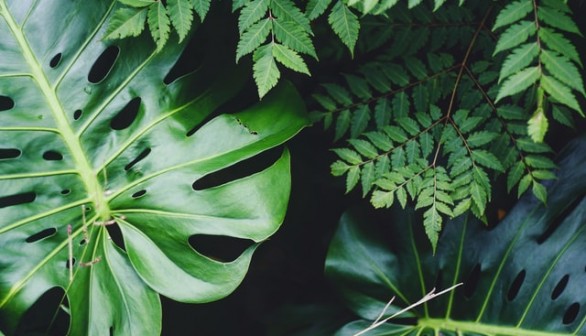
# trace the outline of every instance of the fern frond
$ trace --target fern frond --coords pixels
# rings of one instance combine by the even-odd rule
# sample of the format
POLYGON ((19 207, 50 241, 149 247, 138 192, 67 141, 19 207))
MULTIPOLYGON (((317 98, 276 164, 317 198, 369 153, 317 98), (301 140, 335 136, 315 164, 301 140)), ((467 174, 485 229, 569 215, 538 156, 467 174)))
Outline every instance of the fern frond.
POLYGON ((198 15, 201 21, 205 21, 204 20, 210 8, 211 4, 211 0, 191 0, 193 4, 193 9, 198 15))
POLYGON ((269 44, 258 48, 254 53, 253 58, 254 63, 253 68, 253 76, 257 86, 259 95, 262 98, 271 89, 276 85, 280 77, 280 73, 277 67, 273 53, 274 43, 269 43, 269 44))
MULTIPOLYGON (((180 43, 187 35, 191 27, 192 21, 193 20, 192 5, 189 0, 168 0, 167 4, 168 8, 169 15, 174 28, 176 29, 179 36, 180 43)), ((159 2, 160 6, 158 7, 162 7, 162 2, 159 2)))
POLYGON ((160 51, 166 43, 168 39, 170 31, 170 21, 166 9, 160 1, 155 5, 149 7, 147 21, 153 38, 156 43, 158 52, 160 51))
POLYGON ((347 47, 352 55, 354 54, 354 48, 359 35, 360 25, 357 16, 346 6, 342 0, 338 0, 334 6, 328 18, 329 23, 336 34, 347 47))
POLYGON ((146 8, 141 8, 137 9, 133 8, 120 8, 113 14, 105 34, 105 39, 120 39, 133 36, 138 36, 144 29, 147 17, 148 7, 146 8))

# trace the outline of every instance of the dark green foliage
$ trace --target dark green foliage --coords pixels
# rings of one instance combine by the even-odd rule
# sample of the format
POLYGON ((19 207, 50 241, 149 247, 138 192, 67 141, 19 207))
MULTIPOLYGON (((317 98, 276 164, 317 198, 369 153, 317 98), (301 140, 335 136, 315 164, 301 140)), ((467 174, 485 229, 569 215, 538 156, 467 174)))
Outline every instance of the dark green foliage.
POLYGON ((420 223, 420 217, 410 209, 402 210, 397 207, 379 217, 368 211, 349 211, 343 215, 329 248, 326 263, 326 274, 334 284, 343 302, 356 316, 338 331, 337 336, 354 335, 371 326, 391 298, 396 297, 383 316, 389 316, 400 309, 415 303, 434 288, 438 291, 463 282, 463 286, 414 308, 401 317, 415 317, 399 324, 387 323, 364 335, 460 335, 464 336, 495 335, 525 336, 530 335, 584 335, 586 331, 586 318, 583 310, 586 300, 583 294, 584 265, 582 261, 586 244, 586 227, 583 222, 586 211, 586 138, 582 137, 568 146, 560 158, 559 179, 547 187, 551 198, 546 206, 527 193, 502 221, 489 230, 469 216, 450 221, 446 226, 435 253, 430 249, 420 223))
POLYGON ((335 128, 334 139, 349 138, 345 147, 334 150, 340 159, 332 165, 332 175, 346 177, 346 193, 360 184, 363 196, 370 195, 371 202, 375 208, 390 207, 397 199, 404 208, 410 198, 422 211, 427 234, 435 248, 444 217, 456 217, 469 210, 484 221, 484 213, 492 194, 491 177, 507 174, 507 188, 520 196, 531 187, 532 193, 545 203, 547 195, 541 181, 555 178, 550 146, 535 141, 543 138, 547 129, 546 109, 552 108, 554 116, 567 126, 572 124, 569 108, 579 109, 570 88, 582 93, 584 89, 576 66, 580 61, 571 42, 554 30, 577 32, 566 5, 560 4, 553 9, 548 1, 536 11, 564 17, 561 23, 543 28, 530 20, 517 27, 514 23, 534 10, 533 3, 516 2, 500 10, 489 3, 468 3, 462 7, 450 3, 436 10, 423 4, 411 9, 400 3, 384 17, 371 21, 363 45, 364 51, 376 50, 379 57, 360 66, 356 72, 344 75, 337 83, 325 83, 312 95, 318 107, 313 114, 315 120, 322 120, 326 129, 335 128), (561 52, 543 49, 539 43, 524 43, 541 28, 561 52), (487 27, 496 19, 495 28, 511 26, 497 41, 487 27), (510 49, 514 50, 509 57, 498 57, 510 49), (392 27, 392 34, 385 34, 386 27, 392 27), (384 43, 376 40, 381 36, 386 36, 384 43), (540 60, 538 66, 532 65, 536 57, 540 60), (533 86, 539 79, 541 86, 533 86))

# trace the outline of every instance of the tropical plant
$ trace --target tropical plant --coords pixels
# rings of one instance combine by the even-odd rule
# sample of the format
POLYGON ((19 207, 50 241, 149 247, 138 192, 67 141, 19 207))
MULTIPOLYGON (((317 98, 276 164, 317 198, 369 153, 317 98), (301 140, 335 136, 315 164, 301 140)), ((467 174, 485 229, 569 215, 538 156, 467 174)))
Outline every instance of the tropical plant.
POLYGON ((516 1, 498 11, 492 2, 468 3, 464 6, 446 5, 437 10, 422 4, 410 11, 406 5, 398 5, 386 17, 374 18, 366 35, 379 38, 363 45, 365 52, 377 51, 375 61, 368 61, 354 73, 344 74, 344 81, 324 83, 313 96, 319 105, 314 115, 315 120, 323 120, 325 128, 334 127, 334 139, 349 138, 346 144, 339 144, 334 151, 339 158, 331 167, 333 175, 346 177, 346 193, 360 185, 363 197, 369 196, 374 208, 391 207, 397 200, 404 209, 411 198, 417 209, 422 208, 426 232, 434 249, 445 217, 457 217, 469 210, 477 217, 486 222, 485 211, 492 194, 491 178, 506 173, 507 188, 511 191, 516 188, 518 197, 530 189, 545 204, 547 197, 543 181, 555 178, 550 146, 542 142, 548 127, 548 113, 564 125, 572 126, 572 115, 568 107, 583 115, 573 92, 584 96, 584 86, 577 67, 581 64, 574 46, 562 33, 580 33, 570 17, 571 11, 564 3, 557 1, 516 1), (496 38, 490 26, 495 30, 507 27, 500 37, 496 38), (506 58, 502 51, 514 49, 506 58))
POLYGON ((257 245, 278 230, 284 216, 290 191, 289 155, 286 149, 275 162, 256 173, 216 185, 200 185, 199 180, 283 143, 306 125, 302 102, 290 85, 283 85, 260 103, 239 112, 213 117, 216 110, 241 90, 244 77, 238 69, 216 65, 223 60, 209 53, 202 61, 201 70, 185 74, 175 71, 184 45, 173 43, 159 52, 148 38, 103 42, 106 25, 117 5, 117 1, 65 1, 56 6, 50 2, 1 1, 0 6, 1 23, 0 122, 0 291, 0 329, 14 334, 23 314, 44 292, 57 287, 66 291, 61 306, 70 316, 69 334, 158 335, 161 329, 161 307, 158 293, 182 302, 207 302, 220 299, 233 291, 241 283, 257 245), (234 260, 219 260, 198 250, 194 236, 226 236, 250 240, 249 246, 234 260))
POLYGON ((548 187, 550 196, 547 207, 532 195, 525 195, 500 224, 489 230, 469 216, 456 219, 446 225, 434 257, 419 224, 419 217, 410 210, 402 211, 396 206, 383 222, 360 211, 352 211, 344 215, 330 245, 326 265, 326 272, 346 304, 360 319, 349 323, 339 330, 337 335, 351 335, 369 327, 392 296, 396 296, 395 305, 389 312, 416 301, 432 288, 444 288, 463 281, 463 286, 448 294, 428 302, 407 316, 414 318, 403 324, 386 323, 366 335, 540 335, 583 335, 586 331, 586 315, 583 308, 586 303, 582 282, 586 265, 582 262, 586 244, 586 229, 584 225, 586 185, 586 138, 582 138, 569 145, 559 161, 558 179, 548 187))

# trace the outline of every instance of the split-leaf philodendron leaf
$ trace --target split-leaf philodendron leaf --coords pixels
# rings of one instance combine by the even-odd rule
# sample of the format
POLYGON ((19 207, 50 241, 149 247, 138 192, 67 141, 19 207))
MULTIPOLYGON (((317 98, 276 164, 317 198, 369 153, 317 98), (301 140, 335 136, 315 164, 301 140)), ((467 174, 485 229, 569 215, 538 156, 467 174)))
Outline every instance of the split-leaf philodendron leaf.
MULTIPOLYGON (((338 331, 338 335, 352 335, 370 326, 392 296, 396 296, 394 304, 404 307, 419 300, 434 287, 439 290, 463 281, 464 285, 413 310, 411 316, 416 318, 416 323, 405 325, 388 323, 364 335, 494 335, 541 336, 586 335, 586 298, 584 286, 586 282, 586 138, 570 143, 561 157, 558 178, 550 187, 547 206, 530 196, 523 197, 502 222, 491 229, 472 219, 453 220, 446 225, 434 257, 416 220, 421 217, 405 211, 395 211, 385 220, 374 220, 357 211, 345 214, 331 244, 326 264, 326 272, 334 280, 347 304, 362 320, 351 322, 338 331)), ((389 313, 396 311, 397 307, 390 306, 389 313)))
POLYGON ((283 220, 290 191, 289 153, 285 150, 278 160, 260 172, 207 188, 194 188, 195 181, 285 142, 306 124, 301 101, 290 86, 283 86, 257 105, 238 113, 221 115, 202 125, 208 116, 237 93, 247 76, 233 69, 226 69, 213 65, 216 57, 211 49, 199 69, 168 83, 164 82, 185 47, 174 42, 158 53, 149 37, 118 41, 103 41, 104 32, 117 1, 44 1, 0 0, 0 330, 12 335, 25 311, 48 290, 61 287, 66 292, 71 335, 159 335, 161 328, 161 308, 158 293, 183 302, 206 302, 219 299, 231 293, 243 279, 256 246, 276 231, 283 220), (202 254, 188 240, 195 235, 225 236, 250 240, 253 244, 232 261, 223 262, 202 254), (118 227, 123 237, 123 246, 119 246, 110 239, 111 227, 118 227))

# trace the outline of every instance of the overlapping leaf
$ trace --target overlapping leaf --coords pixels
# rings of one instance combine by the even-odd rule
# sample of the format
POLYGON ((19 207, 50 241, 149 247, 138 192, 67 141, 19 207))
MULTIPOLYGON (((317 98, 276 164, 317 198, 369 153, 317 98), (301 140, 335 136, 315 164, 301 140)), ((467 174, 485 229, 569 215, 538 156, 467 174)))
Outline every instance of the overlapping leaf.
POLYGON ((217 108, 237 93, 245 77, 238 70, 215 65, 219 58, 217 54, 206 54, 200 71, 184 75, 170 83, 164 82, 181 53, 183 45, 173 43, 158 52, 148 36, 130 41, 103 41, 106 23, 117 18, 116 1, 85 2, 81 1, 36 2, 30 7, 28 2, 2 0, 0 4, 1 39, 0 94, 4 102, 9 101, 0 114, 0 247, 0 327, 3 332, 13 333, 26 310, 45 292, 54 287, 64 288, 68 297, 71 334, 158 335, 161 329, 159 294, 185 302, 208 302, 229 295, 242 280, 257 244, 275 232, 283 218, 289 194, 289 157, 287 151, 274 163, 260 172, 209 188, 194 187, 195 181, 284 142, 305 124, 300 100, 288 85, 278 89, 261 104, 231 115, 221 115, 200 126, 217 108), (251 245, 233 261, 221 261, 205 255, 189 242, 193 235, 218 235, 251 240, 251 245), (111 240, 109 228, 120 228, 123 239, 119 246, 111 240), (72 14, 62 21, 64 12, 72 14))
POLYGON ((397 297, 385 315, 417 301, 433 288, 439 290, 463 282, 463 286, 450 293, 432 300, 410 312, 415 322, 400 325, 389 323, 365 335, 413 335, 417 334, 442 335, 583 335, 586 331, 586 315, 583 310, 586 300, 583 294, 584 263, 578 262, 586 251, 586 228, 583 223, 586 212, 586 139, 582 138, 568 146, 560 161, 559 179, 549 187, 550 199, 546 207, 531 195, 524 196, 503 221, 490 231, 477 221, 465 219, 450 221, 444 230, 434 257, 418 224, 418 217, 409 211, 394 211, 381 216, 352 211, 344 215, 330 245, 326 265, 326 273, 335 283, 346 304, 361 320, 351 322, 338 331, 337 335, 352 335, 365 329, 377 318, 391 297, 397 297))

